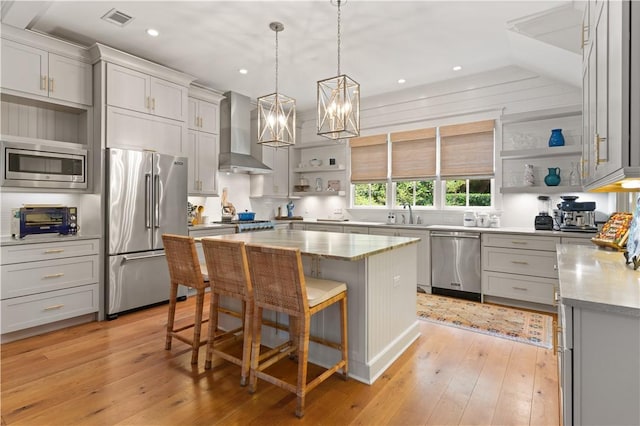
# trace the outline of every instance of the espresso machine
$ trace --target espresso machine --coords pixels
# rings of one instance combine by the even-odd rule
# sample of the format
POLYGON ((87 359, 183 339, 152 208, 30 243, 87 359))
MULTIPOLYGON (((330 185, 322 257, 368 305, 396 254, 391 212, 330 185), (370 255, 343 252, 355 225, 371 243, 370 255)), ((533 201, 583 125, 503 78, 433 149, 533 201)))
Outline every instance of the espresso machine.
POLYGON ((561 196, 562 202, 557 205, 560 213, 560 230, 572 232, 597 232, 597 228, 595 224, 595 212, 596 206, 595 202, 576 202, 577 196, 561 196))

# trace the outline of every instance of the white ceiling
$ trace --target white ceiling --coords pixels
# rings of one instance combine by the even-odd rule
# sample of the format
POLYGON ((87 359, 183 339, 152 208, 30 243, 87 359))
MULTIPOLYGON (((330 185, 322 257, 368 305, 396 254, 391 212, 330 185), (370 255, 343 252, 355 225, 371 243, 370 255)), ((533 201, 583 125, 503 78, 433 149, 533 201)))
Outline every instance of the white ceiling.
MULTIPOLYGON (((315 105, 317 80, 333 77, 337 72, 337 9, 329 0, 237 1, 53 1, 47 2, 3 1, 2 16, 4 23, 53 35, 85 45, 99 42, 195 76, 198 83, 223 91, 233 90, 254 98, 271 93, 275 90, 275 33, 268 28, 271 21, 281 21, 286 28, 279 36, 279 92, 297 99, 298 109, 311 109, 315 105), (135 18, 126 26, 120 27, 100 19, 113 7, 135 18), (151 27, 160 31, 160 37, 150 38, 144 31, 151 27), (239 74, 240 67, 248 69, 248 75, 239 74)), ((580 85, 579 53, 581 2, 568 0, 554 1, 391 1, 343 0, 341 71, 360 83, 363 98, 511 65, 525 66, 575 85, 580 85), (536 47, 527 47, 531 43, 513 42, 519 38, 535 39, 536 47), (553 50, 553 64, 546 57, 549 50, 553 50), (457 72, 452 71, 454 64, 464 68, 457 72), (401 87, 397 82, 400 77, 407 80, 401 87)))

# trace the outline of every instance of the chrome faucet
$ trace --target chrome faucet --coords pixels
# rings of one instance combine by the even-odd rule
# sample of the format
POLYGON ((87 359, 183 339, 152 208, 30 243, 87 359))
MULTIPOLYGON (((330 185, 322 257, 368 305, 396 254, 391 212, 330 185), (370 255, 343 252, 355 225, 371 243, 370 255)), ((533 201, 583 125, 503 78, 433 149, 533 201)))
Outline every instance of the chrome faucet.
POLYGON ((409 224, 413 224, 414 222, 413 216, 412 209, 411 205, 407 203, 404 203, 403 206, 403 208, 407 208, 408 206, 409 212, 409 224))

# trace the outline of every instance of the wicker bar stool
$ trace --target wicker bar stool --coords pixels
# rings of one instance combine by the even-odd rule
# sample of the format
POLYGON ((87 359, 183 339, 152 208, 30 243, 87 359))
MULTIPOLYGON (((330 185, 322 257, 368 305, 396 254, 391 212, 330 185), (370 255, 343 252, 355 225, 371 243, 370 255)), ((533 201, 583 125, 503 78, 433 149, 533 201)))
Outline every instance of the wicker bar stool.
POLYGON ((213 354, 242 367, 240 385, 245 387, 249 375, 251 343, 251 327, 253 312, 253 291, 250 278, 244 242, 240 241, 208 239, 204 238, 202 242, 211 288, 209 330, 205 368, 211 368, 213 354), (218 316, 220 312, 230 315, 240 317, 242 321, 241 327, 224 332, 218 331, 218 316), (220 307, 220 296, 226 296, 242 301, 242 314, 220 307), (228 344, 237 341, 241 336, 243 340, 242 356, 238 357, 225 348, 228 344))
POLYGON ((347 327, 347 288, 345 283, 304 276, 300 251, 295 249, 247 244, 246 248, 251 278, 254 289, 254 309, 253 338, 249 387, 251 393, 256 391, 258 378, 262 379, 297 395, 296 417, 303 417, 306 394, 341 368, 343 379, 348 376, 347 327), (314 341, 340 350, 341 359, 312 380, 307 383, 307 367, 311 316, 337 302, 340 306, 341 341, 339 344, 314 338, 314 341), (259 320, 262 316, 264 309, 288 314, 290 324, 289 341, 260 355, 261 327, 259 320), (269 374, 264 370, 287 356, 297 356, 298 366, 296 383, 294 384, 269 374))
POLYGON ((173 337, 192 346, 191 364, 197 364, 199 348, 207 343, 201 339, 201 323, 209 321, 202 318, 205 294, 205 290, 209 285, 202 273, 193 237, 168 234, 163 234, 162 238, 170 274, 171 284, 165 349, 170 350, 173 337), (195 318, 193 323, 178 328, 174 328, 178 284, 196 289, 197 293, 195 318), (194 329, 193 338, 188 338, 181 335, 179 333, 190 328, 194 329))

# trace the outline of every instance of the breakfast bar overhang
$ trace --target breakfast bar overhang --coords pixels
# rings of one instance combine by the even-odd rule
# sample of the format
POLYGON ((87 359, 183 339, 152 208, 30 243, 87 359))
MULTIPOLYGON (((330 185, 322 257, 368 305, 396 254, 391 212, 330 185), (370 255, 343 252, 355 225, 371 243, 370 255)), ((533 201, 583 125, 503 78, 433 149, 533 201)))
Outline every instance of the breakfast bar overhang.
MULTIPOLYGON (((349 377, 371 385, 419 336, 416 312, 417 266, 417 238, 325 232, 282 229, 278 230, 205 237, 225 239, 241 240, 247 243, 300 249, 306 275, 346 282, 348 290, 348 321, 349 377)), ((338 342, 340 326, 337 306, 333 306, 312 317, 311 334, 326 339, 338 342)), ((338 351, 311 342, 309 351, 311 361, 319 365, 330 365, 338 356, 338 351)), ((283 332, 276 330, 263 330, 263 340, 269 347, 283 340, 283 332)), ((282 323, 284 319, 274 318, 282 323)))

